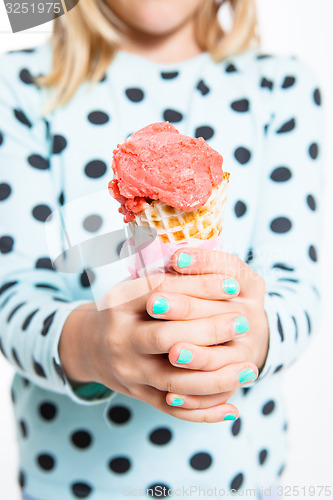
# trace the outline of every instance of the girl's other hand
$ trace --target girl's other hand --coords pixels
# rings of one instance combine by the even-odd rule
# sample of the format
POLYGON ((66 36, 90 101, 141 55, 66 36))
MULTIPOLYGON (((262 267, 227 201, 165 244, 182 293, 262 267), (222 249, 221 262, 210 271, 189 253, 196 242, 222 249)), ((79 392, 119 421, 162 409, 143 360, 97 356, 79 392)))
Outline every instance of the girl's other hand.
MULTIPOLYGON (((230 341, 237 336, 233 320, 240 315, 235 310, 229 314, 220 315, 209 318, 183 321, 186 317, 186 308, 179 321, 161 321, 150 316, 147 311, 153 289, 155 295, 167 291, 166 295, 176 297, 181 303, 185 303, 195 290, 198 296, 207 299, 196 299, 202 303, 219 305, 218 299, 228 300, 230 296, 229 292, 219 288, 216 280, 209 285, 202 277, 184 276, 169 273, 152 275, 148 277, 122 282, 108 292, 98 304, 104 308, 100 311, 93 302, 79 306, 68 316, 62 332, 59 344, 59 356, 67 377, 74 383, 98 382, 115 391, 145 402, 161 411, 181 419, 196 422, 214 422, 238 418, 238 409, 227 401, 235 391, 235 382, 237 375, 233 366, 214 371, 185 370, 181 367, 170 364, 167 354, 173 345, 180 341, 187 344, 212 344, 230 341), (204 394, 210 401, 209 408, 197 406, 184 412, 182 408, 176 407, 181 404, 180 397, 172 402, 167 394, 173 392, 189 395, 204 394)), ((163 307, 160 301, 159 310, 163 307)))

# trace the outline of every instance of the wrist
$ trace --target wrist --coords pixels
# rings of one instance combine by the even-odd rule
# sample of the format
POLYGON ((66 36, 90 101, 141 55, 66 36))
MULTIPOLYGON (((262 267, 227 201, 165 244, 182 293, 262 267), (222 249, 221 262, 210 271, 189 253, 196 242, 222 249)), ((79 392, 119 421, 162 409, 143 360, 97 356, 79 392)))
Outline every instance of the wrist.
POLYGON ((70 313, 64 325, 60 338, 58 348, 59 356, 61 364, 66 376, 73 387, 79 387, 80 385, 89 383, 94 381, 90 364, 89 353, 91 352, 90 345, 90 336, 89 334, 91 330, 89 326, 92 321, 92 317, 96 311, 96 307, 94 303, 87 303, 79 306, 70 313))

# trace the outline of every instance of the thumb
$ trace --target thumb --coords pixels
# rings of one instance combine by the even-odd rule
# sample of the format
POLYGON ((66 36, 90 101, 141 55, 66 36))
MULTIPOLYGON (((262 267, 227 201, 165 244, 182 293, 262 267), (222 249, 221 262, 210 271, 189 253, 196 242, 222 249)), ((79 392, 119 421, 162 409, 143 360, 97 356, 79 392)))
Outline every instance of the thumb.
POLYGON ((118 284, 106 293, 100 300, 96 301, 97 310, 101 310, 115 307, 138 312, 146 309, 146 302, 153 291, 162 283, 165 278, 165 273, 157 273, 134 279, 128 278, 118 284))

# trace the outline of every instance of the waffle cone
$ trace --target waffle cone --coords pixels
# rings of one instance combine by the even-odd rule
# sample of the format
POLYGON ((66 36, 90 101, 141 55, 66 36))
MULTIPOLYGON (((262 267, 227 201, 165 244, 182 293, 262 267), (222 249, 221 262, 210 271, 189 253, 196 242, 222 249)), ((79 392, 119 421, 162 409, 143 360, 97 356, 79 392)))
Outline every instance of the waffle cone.
POLYGON ((128 223, 130 230, 135 235, 135 226, 144 226, 154 228, 163 243, 178 243, 184 241, 189 241, 194 238, 201 240, 208 240, 219 235, 222 231, 225 205, 227 197, 227 191, 229 180, 229 172, 223 172, 223 179, 219 185, 213 187, 211 195, 205 204, 200 208, 190 212, 184 212, 168 205, 158 200, 153 201, 148 208, 136 214, 133 221, 128 223))

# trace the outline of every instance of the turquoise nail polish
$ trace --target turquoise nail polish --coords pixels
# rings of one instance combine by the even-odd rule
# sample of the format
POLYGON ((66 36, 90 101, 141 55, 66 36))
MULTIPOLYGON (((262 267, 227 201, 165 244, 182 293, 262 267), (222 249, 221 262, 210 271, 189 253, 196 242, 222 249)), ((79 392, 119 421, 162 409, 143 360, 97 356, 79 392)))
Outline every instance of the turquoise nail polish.
POLYGON ((223 291, 228 294, 233 295, 237 293, 238 289, 238 284, 236 280, 232 278, 231 278, 223 281, 223 291))
POLYGON ((153 306, 153 310, 152 308, 154 314, 161 314, 167 312, 169 309, 169 304, 167 300, 163 297, 157 297, 154 302, 153 306))
POLYGON ((181 268, 187 267, 191 264, 192 258, 190 254, 186 253, 179 253, 178 258, 178 267, 181 268))
POLYGON ((242 383, 246 382, 250 382, 256 379, 256 376, 253 370, 254 369, 249 368, 247 369, 245 369, 239 372, 238 377, 240 382, 242 383))
POLYGON ((171 404, 171 406, 177 406, 182 405, 184 401, 180 398, 174 398, 171 404))
POLYGON ((223 419, 224 420, 236 420, 236 415, 234 413, 230 413, 230 414, 225 415, 223 419))
POLYGON ((189 350, 185 349, 181 349, 179 357, 176 362, 179 363, 187 363, 191 361, 193 356, 192 357, 192 353, 189 350))
POLYGON ((236 333, 239 334, 247 332, 249 329, 249 324, 248 320, 244 317, 242 316, 238 316, 234 321, 236 333))

